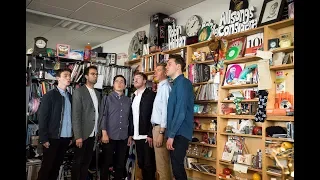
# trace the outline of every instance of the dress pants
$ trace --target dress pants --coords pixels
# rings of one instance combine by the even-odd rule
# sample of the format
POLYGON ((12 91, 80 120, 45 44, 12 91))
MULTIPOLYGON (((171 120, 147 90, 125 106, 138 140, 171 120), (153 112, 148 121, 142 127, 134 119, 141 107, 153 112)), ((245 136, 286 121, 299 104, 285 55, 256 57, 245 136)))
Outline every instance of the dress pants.
POLYGON ((153 142, 155 154, 156 166, 156 170, 159 175, 159 180, 172 180, 172 174, 170 161, 170 157, 169 152, 166 147, 166 139, 164 136, 164 134, 162 135, 164 138, 163 143, 161 147, 157 147, 155 146, 157 138, 160 134, 159 135, 160 129, 161 129, 159 125, 153 127, 153 142))
POLYGON ((38 180, 57 180, 59 173, 60 167, 63 162, 64 157, 65 153, 67 150, 70 143, 71 138, 62 138, 58 139, 49 139, 50 144, 49 148, 43 147, 43 155, 41 167, 38 174, 38 180))
POLYGON ((71 175, 71 179, 74 180, 86 180, 88 175, 88 169, 93 155, 93 151, 95 139, 95 137, 90 137, 85 140, 84 140, 81 148, 75 147, 74 161, 72 166, 71 175))
POLYGON ((149 147, 149 143, 145 141, 147 140, 146 139, 142 139, 140 140, 135 140, 137 157, 138 161, 138 165, 139 167, 142 171, 143 180, 155 180, 155 173, 156 169, 155 160, 155 156, 154 149, 149 147))
POLYGON ((124 172, 126 159, 126 153, 128 148, 127 145, 128 140, 115 140, 109 139, 109 143, 105 144, 106 143, 102 143, 102 159, 101 180, 108 180, 109 172, 109 168, 112 167, 115 171, 115 175, 114 180, 120 180, 125 177, 124 176, 124 172))
POLYGON ((173 146, 174 150, 170 151, 171 162, 172 166, 173 174, 175 178, 175 180, 187 180, 187 177, 186 172, 184 166, 184 159, 186 155, 186 152, 188 148, 189 140, 183 136, 179 135, 177 137, 176 135, 174 139, 173 146))

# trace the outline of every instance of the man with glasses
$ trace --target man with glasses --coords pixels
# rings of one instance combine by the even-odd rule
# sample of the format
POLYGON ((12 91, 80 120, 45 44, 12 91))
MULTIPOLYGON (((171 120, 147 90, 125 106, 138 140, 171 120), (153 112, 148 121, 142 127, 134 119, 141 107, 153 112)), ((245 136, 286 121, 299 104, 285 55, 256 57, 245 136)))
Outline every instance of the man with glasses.
POLYGON ((104 97, 101 108, 102 112, 102 118, 101 122, 102 136, 101 140, 102 144, 103 161, 103 165, 101 173, 101 180, 108 180, 109 172, 109 168, 114 165, 115 175, 113 180, 121 180, 125 177, 123 177, 125 165, 125 160, 127 149, 127 145, 130 146, 132 141, 131 136, 128 140, 129 117, 132 116, 131 105, 131 99, 124 95, 124 90, 126 86, 126 79, 121 75, 116 75, 113 80, 113 91, 109 95, 104 97))
POLYGON ((72 180, 87 180, 88 169, 93 155, 93 150, 95 142, 95 138, 98 131, 99 107, 101 100, 101 93, 93 88, 97 80, 98 73, 96 65, 85 68, 84 73, 86 80, 86 84, 79 88, 74 91, 72 98, 72 124, 74 135, 76 142, 76 148, 74 156, 74 162, 72 166, 72 171, 71 175, 72 180))

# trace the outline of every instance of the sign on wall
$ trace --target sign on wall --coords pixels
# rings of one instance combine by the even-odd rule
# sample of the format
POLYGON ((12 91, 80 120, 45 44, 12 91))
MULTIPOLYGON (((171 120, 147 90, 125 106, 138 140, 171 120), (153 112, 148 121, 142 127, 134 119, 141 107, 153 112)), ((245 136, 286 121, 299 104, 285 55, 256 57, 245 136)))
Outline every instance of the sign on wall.
POLYGON ((257 19, 256 19, 254 14, 255 10, 255 7, 251 6, 249 8, 243 9, 237 11, 233 11, 229 10, 225 12, 222 13, 220 20, 219 25, 215 30, 215 35, 218 36, 226 36, 232 34, 237 33, 251 29, 256 28, 257 26, 257 19))
POLYGON ((184 36, 182 35, 183 31, 182 26, 176 26, 174 23, 171 27, 171 25, 168 26, 168 49, 172 49, 182 47, 186 45, 186 36, 184 36))

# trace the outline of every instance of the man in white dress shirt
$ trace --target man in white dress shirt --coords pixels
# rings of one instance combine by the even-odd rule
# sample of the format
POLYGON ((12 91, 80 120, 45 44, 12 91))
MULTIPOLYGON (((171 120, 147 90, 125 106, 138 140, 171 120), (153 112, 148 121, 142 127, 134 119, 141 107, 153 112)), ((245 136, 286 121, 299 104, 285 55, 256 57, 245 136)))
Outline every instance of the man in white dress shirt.
POLYGON ((132 112, 133 116, 129 118, 129 137, 128 141, 130 142, 133 137, 136 147, 136 151, 138 163, 139 168, 142 170, 142 175, 144 180, 155 180, 155 173, 156 169, 155 160, 155 155, 153 147, 152 130, 151 117, 153 106, 153 104, 156 93, 146 87, 147 77, 144 73, 138 72, 134 77, 134 87, 137 89, 134 94, 132 105, 132 112))
POLYGON ((153 126, 153 140, 156 162, 156 169, 159 176, 159 180, 171 180, 172 176, 170 163, 169 152, 166 147, 166 140, 164 136, 165 131, 167 124, 167 106, 168 102, 169 94, 171 90, 171 86, 167 78, 166 73, 166 63, 161 63, 157 65, 154 75, 154 79, 159 82, 158 83, 157 93, 153 105, 153 109, 151 118, 151 122, 153 126))

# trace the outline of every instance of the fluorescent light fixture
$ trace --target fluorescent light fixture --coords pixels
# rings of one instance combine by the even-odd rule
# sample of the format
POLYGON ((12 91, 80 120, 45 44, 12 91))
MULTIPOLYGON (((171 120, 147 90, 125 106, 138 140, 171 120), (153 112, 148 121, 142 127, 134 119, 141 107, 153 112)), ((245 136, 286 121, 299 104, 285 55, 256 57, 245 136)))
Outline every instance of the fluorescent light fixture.
POLYGON ((42 12, 29 9, 26 9, 26 13, 27 12, 31 13, 45 16, 54 18, 63 20, 68 21, 74 22, 75 23, 84 24, 86 25, 100 28, 110 30, 124 33, 128 33, 129 31, 121 29, 111 27, 107 26, 100 25, 96 24, 83 21, 78 20, 65 17, 55 15, 47 13, 42 12))

